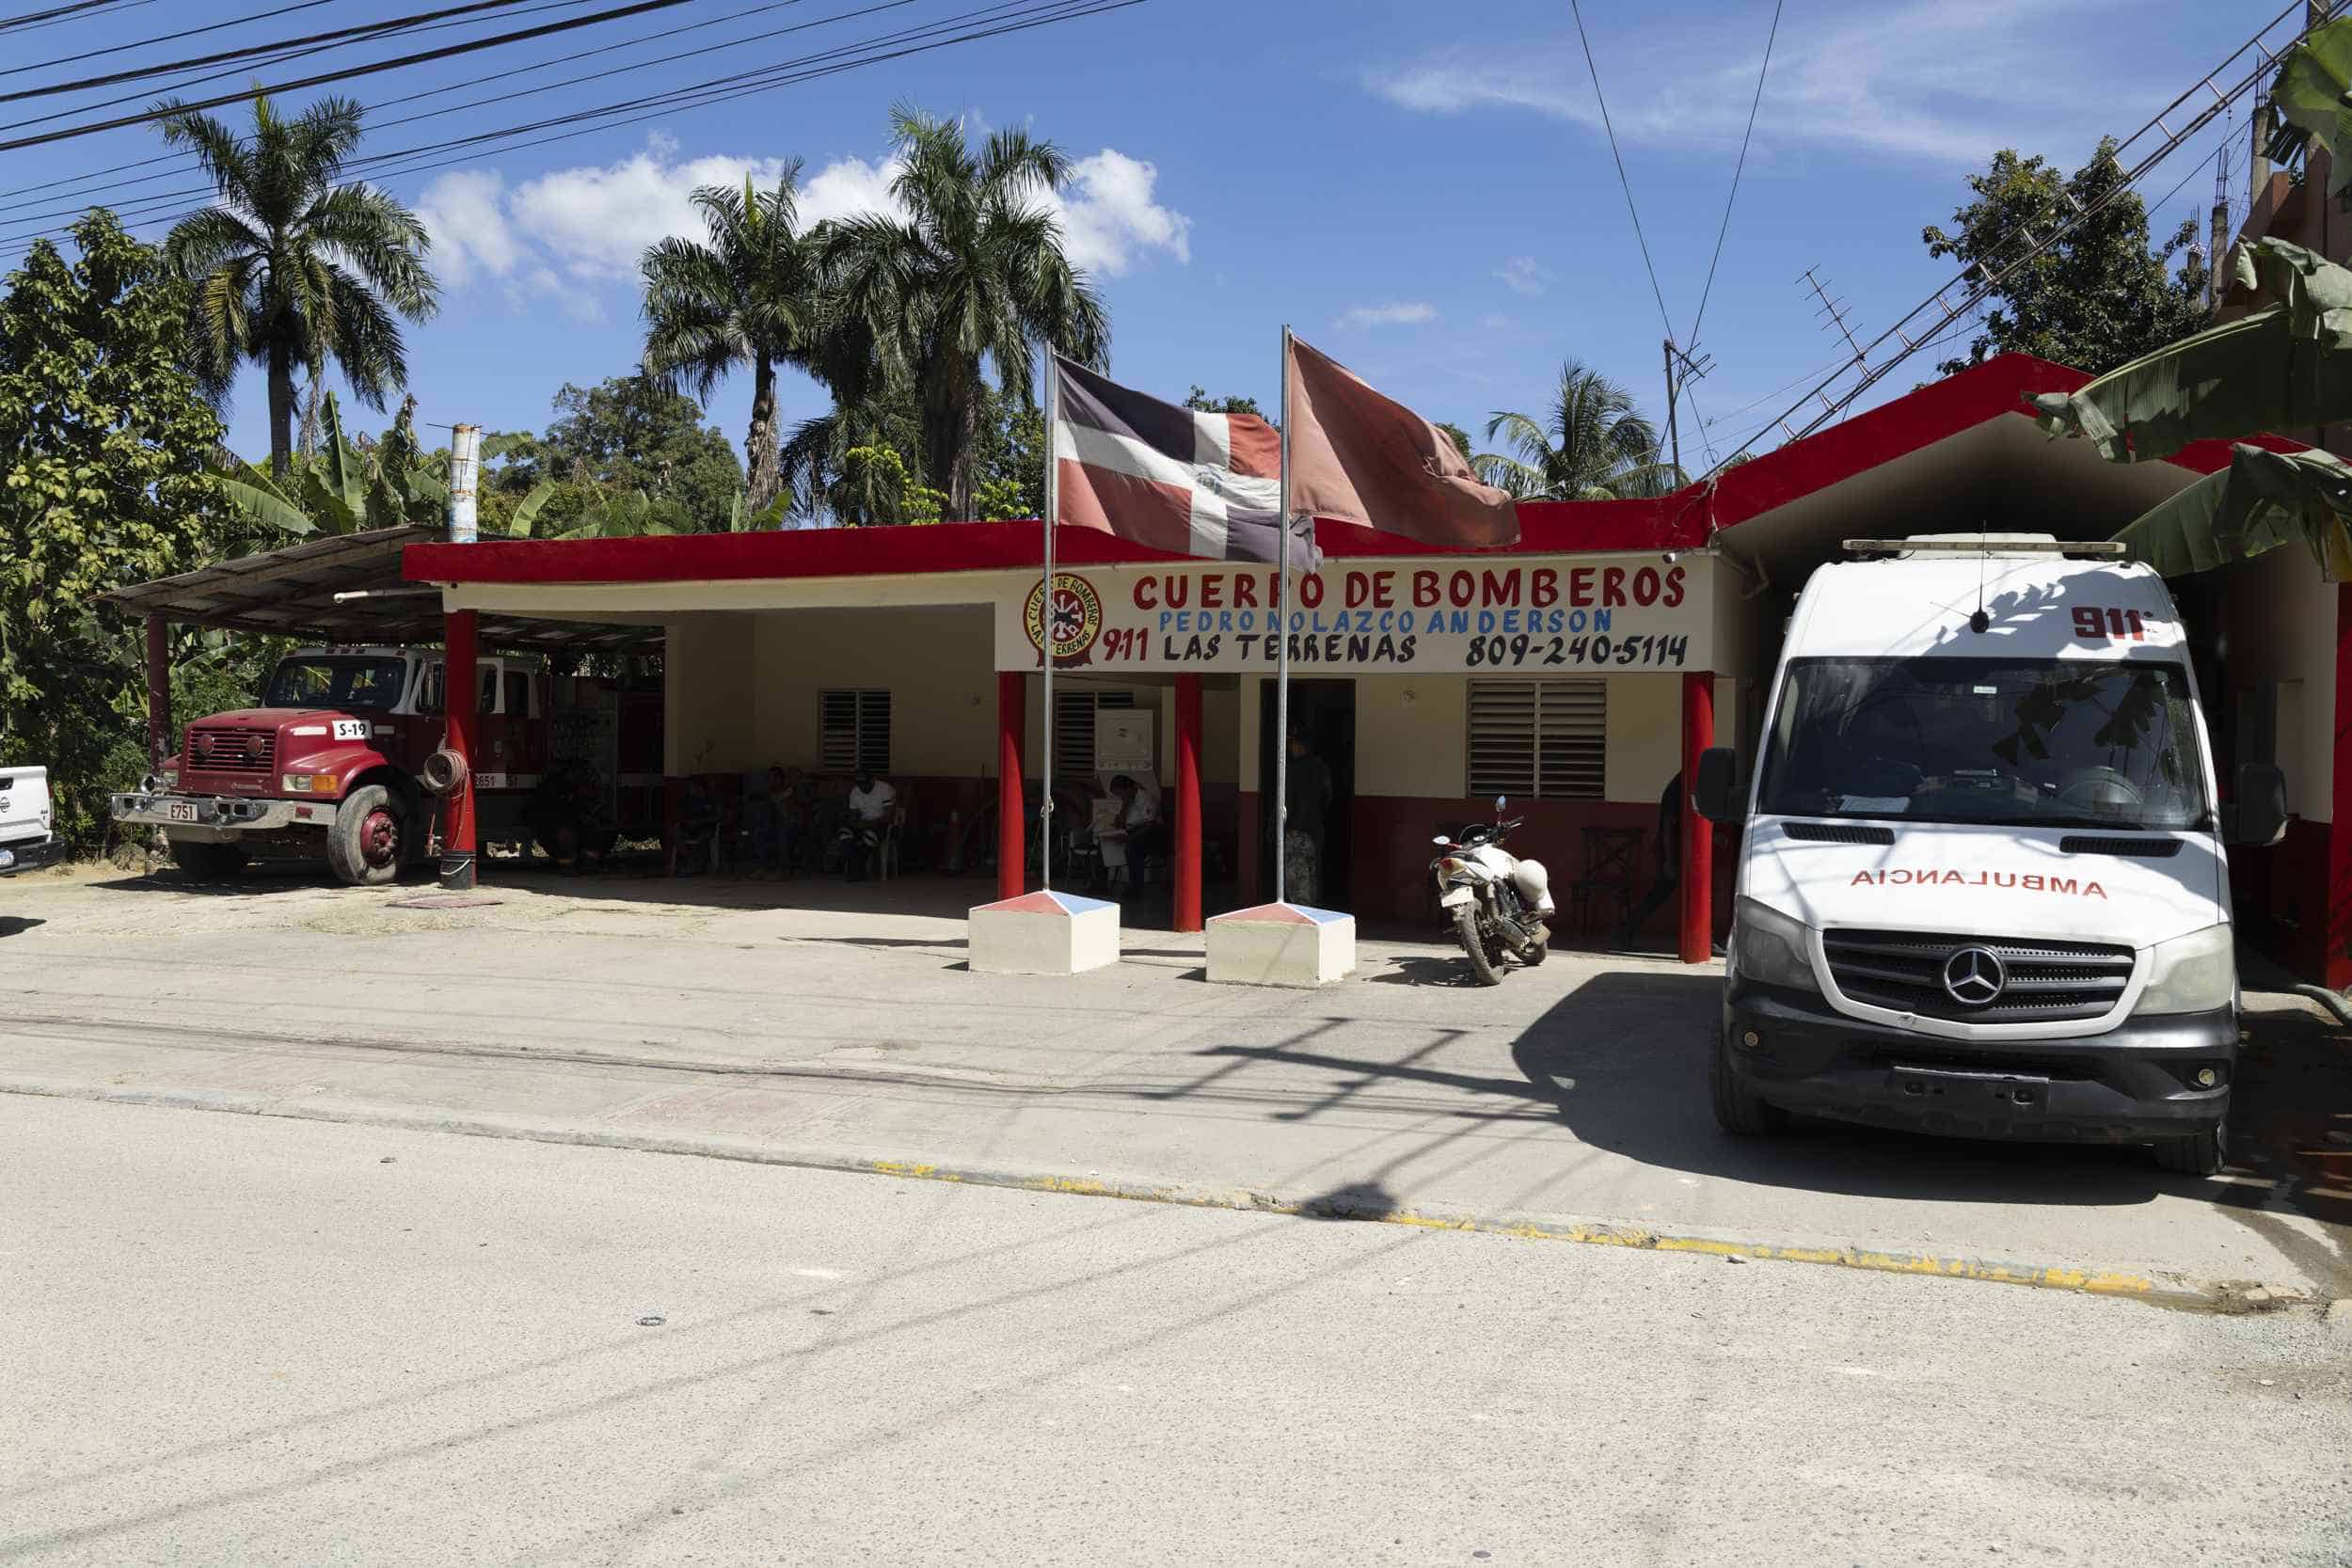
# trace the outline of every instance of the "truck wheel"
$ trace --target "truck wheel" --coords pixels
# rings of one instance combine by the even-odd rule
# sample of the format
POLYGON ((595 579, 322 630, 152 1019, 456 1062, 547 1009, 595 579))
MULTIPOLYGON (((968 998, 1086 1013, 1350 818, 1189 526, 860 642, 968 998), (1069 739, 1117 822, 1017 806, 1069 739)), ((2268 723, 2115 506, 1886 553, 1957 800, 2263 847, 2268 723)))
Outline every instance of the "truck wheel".
POLYGON ((246 863, 246 852, 243 847, 235 844, 172 839, 169 843, 170 858, 180 870, 192 878, 208 880, 225 879, 234 875, 246 863))
POLYGON ((1469 959, 1478 984, 1490 987, 1500 984, 1500 976, 1477 926, 1477 911, 1473 903, 1456 906, 1454 911, 1454 920, 1456 935, 1469 959))
POLYGON ((336 878, 348 885, 384 885, 395 879, 401 869, 406 824, 400 805, 384 785, 373 784, 355 790, 341 803, 327 835, 327 859, 336 878))
POLYGON ((2216 1123, 2209 1129, 2190 1136, 2159 1140, 2153 1145, 2156 1162, 2162 1169, 2182 1174, 2212 1176, 2221 1172, 2227 1154, 2226 1123, 2216 1123))
POLYGON ((1712 1058, 1711 1095, 1714 1114, 1722 1130, 1738 1137, 1770 1136, 1787 1130, 1789 1113, 1741 1086, 1731 1069, 1728 1040, 1719 1037, 1712 1058))

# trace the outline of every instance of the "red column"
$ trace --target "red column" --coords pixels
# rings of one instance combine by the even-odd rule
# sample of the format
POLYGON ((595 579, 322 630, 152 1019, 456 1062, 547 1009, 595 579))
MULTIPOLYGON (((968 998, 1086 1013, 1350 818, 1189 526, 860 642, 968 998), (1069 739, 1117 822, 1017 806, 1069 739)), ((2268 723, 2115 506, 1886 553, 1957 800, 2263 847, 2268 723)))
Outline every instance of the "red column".
POLYGON ((1714 744, 1714 675, 1712 672, 1685 673, 1681 695, 1682 738, 1680 927, 1679 954, 1685 963, 1704 963, 1711 957, 1713 848, 1712 825, 1698 816, 1692 802, 1701 754, 1714 744))
POLYGON ((160 773, 167 757, 175 751, 172 731, 167 621, 161 614, 150 614, 145 620, 145 669, 148 729, 151 771, 160 773))
POLYGON ((1025 673, 1017 671, 998 673, 999 738, 999 795, 997 827, 998 898, 1018 898, 1025 890, 1025 808, 1023 752, 1025 724, 1025 673))
POLYGON ((1200 762, 1202 701, 1201 676, 1179 673, 1175 678, 1175 799, 1173 827, 1173 925, 1178 933, 1202 930, 1202 849, 1200 762))
POLYGON ((440 883, 444 888, 462 891, 475 887, 475 801, 473 774, 479 696, 477 611, 453 610, 445 613, 445 745, 465 762, 462 782, 444 802, 440 883))

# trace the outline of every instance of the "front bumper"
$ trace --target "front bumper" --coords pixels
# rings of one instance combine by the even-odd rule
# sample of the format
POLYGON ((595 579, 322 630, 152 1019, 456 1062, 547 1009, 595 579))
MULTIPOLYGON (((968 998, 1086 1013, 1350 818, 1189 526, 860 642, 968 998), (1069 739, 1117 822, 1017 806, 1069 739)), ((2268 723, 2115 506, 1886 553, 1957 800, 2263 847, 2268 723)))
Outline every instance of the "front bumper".
POLYGON ((1726 984, 1723 1048, 1731 1075, 1743 1088, 1786 1110, 1838 1119, 1934 1133, 2061 1142, 2130 1142, 2191 1135, 2225 1119, 2240 1035, 2235 1009, 2130 1019, 2106 1033, 2077 1037, 2009 1041, 1959 1041, 1923 1036, 1839 1015, 1818 996, 1747 984, 1735 976, 1726 984), (2221 1077, 2215 1088, 2197 1088, 2190 1075, 2209 1066, 2221 1077))
POLYGON ((163 827, 172 838, 195 842, 232 843, 248 834, 277 832, 305 826, 326 827, 334 819, 334 802, 158 794, 135 792, 111 795, 111 815, 114 821, 163 827), (307 810, 309 816, 297 816, 298 808, 307 810))
POLYGON ((64 842, 53 836, 38 840, 27 840, 0 843, 0 876, 10 876, 57 863, 64 856, 64 842))

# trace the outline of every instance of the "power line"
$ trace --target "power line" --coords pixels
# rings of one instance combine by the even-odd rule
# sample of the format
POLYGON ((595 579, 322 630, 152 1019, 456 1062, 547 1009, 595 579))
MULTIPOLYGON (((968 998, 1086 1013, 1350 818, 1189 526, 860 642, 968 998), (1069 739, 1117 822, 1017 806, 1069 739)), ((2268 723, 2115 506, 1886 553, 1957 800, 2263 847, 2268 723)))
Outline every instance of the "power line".
MULTIPOLYGON (((71 25, 83 19, 68 16, 61 16, 55 20, 40 21, 22 20, 14 23, 0 24, 0 31, 17 29, 27 33, 63 25, 71 25)), ((111 0, 118 10, 127 10, 157 3, 157 0, 111 0)), ((87 20, 99 20, 96 16, 87 20)))
MULTIPOLYGON (((2154 132, 2164 137, 2162 144, 2128 170, 2112 190, 2086 204, 2061 187, 2060 196, 2072 214, 2060 216, 2049 231, 2034 239, 2032 225, 2052 215, 2045 210, 2004 234, 1988 251, 1995 254, 2020 235, 2035 242, 1996 272, 1988 262, 1973 263, 1863 347, 1862 376, 1842 397, 1832 400, 1828 390, 1844 370, 1834 372, 1780 415, 1758 429, 1735 452, 1735 457, 1777 426, 1793 440, 1814 432, 1832 420, 1922 346, 1903 330, 1932 309, 1942 312, 1925 330, 1931 337, 1992 295, 2013 272, 2049 248, 2143 179, 2187 140, 2257 85, 2278 58, 2261 42, 2265 35, 2305 8, 2305 0, 2294 0, 2234 51, 2115 148, 2119 155, 2154 132), (2225 92, 2214 80, 2250 51, 2259 58, 2251 71, 2225 92), (1824 411, 1792 433, 1786 423, 1818 397, 1824 411), (1904 344, 1875 369, 1867 365, 1867 355, 1885 345, 1890 337, 1904 344), (1957 286, 1969 291, 1956 308, 1944 297, 1957 286), (2176 131, 2165 118, 2177 113, 2190 114, 2185 125, 2176 131), (2202 91, 2214 101, 2198 108, 2190 103, 2202 91)), ((2329 15, 2342 8, 2345 0, 2332 0, 2329 15)))
POLYGON ((17 17, 0 20, 0 31, 10 31, 95 9, 117 3, 117 0, 76 0, 72 3, 40 11, 25 13, 17 17))
POLYGON ((1693 347, 1697 344, 1699 330, 1721 257, 1758 111, 1785 0, 1775 0, 1775 8, 1738 159, 1716 244, 1689 339, 1693 347))
POLYGON ((1571 6, 1612 151, 1642 255, 1668 338, 1673 337, 1671 323, 1643 231, 1629 182, 1617 145, 1588 37, 1581 13, 1580 0, 1571 0, 1571 6))
MULTIPOLYGON (((660 119, 672 114, 873 65, 1126 8, 1146 0, 1050 0, 1027 12, 1015 12, 952 36, 929 38, 977 16, 1009 9, 1004 3, 937 24, 861 41, 755 71, 648 97, 356 161, 354 166, 399 162, 463 149, 460 155, 379 172, 377 179, 401 178, 466 162, 491 142, 508 142, 508 150, 550 144, 660 119), (518 141, 513 138, 553 127, 557 134, 518 141), (901 47, 882 49, 874 46, 901 41, 901 47), (651 104, 650 112, 632 112, 651 104)), ((12 256, 26 253, 41 237, 19 235, 1 242, 12 256)), ((125 228, 147 228, 189 214, 186 210, 139 218, 125 228)))
POLYGON ((9 151, 152 121, 171 113, 194 112, 417 65, 687 4, 691 0, 635 0, 631 3, 580 17, 307 77, 250 87, 245 91, 216 96, 185 104, 1 141, 0 151, 9 151))
POLYGON ((297 2, 270 10, 153 38, 2 70, 0 76, 18 74, 132 50, 151 47, 160 43, 247 24, 253 22, 328 4, 332 0, 297 0, 297 2))
POLYGON ((167 63, 140 66, 99 76, 22 89, 0 95, 0 103, 83 91, 226 62, 249 60, 301 47, 380 37, 409 30, 428 22, 513 7, 521 0, 470 0, 466 4, 407 17, 390 19, 258 45, 250 45, 167 63))
MULTIPOLYGON (((440 119, 488 103, 502 103, 561 87, 630 72, 650 66, 730 48, 745 43, 802 31, 914 4, 919 0, 879 0, 873 4, 791 26, 669 56, 637 62, 514 93, 506 93, 387 121, 375 121, 371 128, 377 131, 440 119)), ((985 19, 995 13, 1017 10, 1022 6, 1045 4, 1071 5, 1076 0, 996 0, 996 4, 959 14, 922 28, 909 29, 861 40, 815 55, 687 87, 673 89, 673 94, 690 94, 770 71, 787 70, 818 61, 842 50, 875 46, 883 43, 901 40, 965 22, 985 19)), ((572 56, 562 56, 515 72, 498 73, 388 102, 394 104, 495 80, 502 80, 571 58, 580 58, 693 29, 684 28, 666 35, 646 35, 598 50, 587 51, 572 56)), ((208 185, 142 197, 128 205, 132 214, 182 200, 199 199, 212 194, 208 185)), ((453 143, 431 143, 395 152, 374 154, 357 160, 351 166, 355 172, 444 150, 453 143)), ((17 223, 37 222, 78 215, 89 204, 85 200, 71 206, 14 219, 17 223)), ((722 23, 759 11, 803 3, 803 0, 771 0, 770 4, 717 20, 722 23)), ((0 245, 22 240, 38 230, 21 230, 15 234, 0 235, 0 245)), ((542 121, 515 128, 512 134, 521 134, 556 122, 542 121)), ((34 202, 19 202, 17 208, 38 204, 34 202)))

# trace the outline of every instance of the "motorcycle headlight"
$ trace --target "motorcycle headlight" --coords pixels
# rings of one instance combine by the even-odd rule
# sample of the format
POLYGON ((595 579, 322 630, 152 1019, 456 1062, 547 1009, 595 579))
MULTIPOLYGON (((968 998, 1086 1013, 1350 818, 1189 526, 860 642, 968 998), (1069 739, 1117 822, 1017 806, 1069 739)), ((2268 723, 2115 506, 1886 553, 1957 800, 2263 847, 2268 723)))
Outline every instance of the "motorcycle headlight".
POLYGON ((2234 1004, 2237 988, 2233 930, 2228 925, 2216 925, 2156 945, 2149 951, 2149 977, 2134 1010, 2137 1014, 2168 1014, 2215 1011, 2234 1004))
POLYGON ((1730 963, 1737 974, 1756 983, 1786 989, 1818 992, 1819 987, 1810 958, 1810 930, 1804 924, 1752 899, 1743 898, 1738 902, 1730 940, 1730 963))

